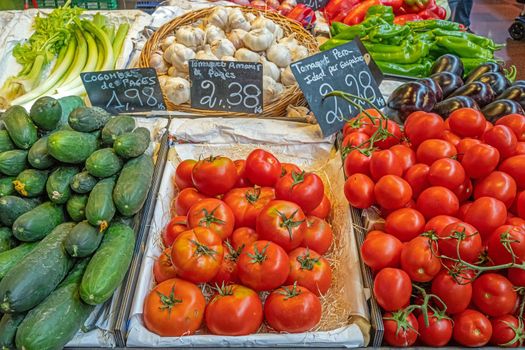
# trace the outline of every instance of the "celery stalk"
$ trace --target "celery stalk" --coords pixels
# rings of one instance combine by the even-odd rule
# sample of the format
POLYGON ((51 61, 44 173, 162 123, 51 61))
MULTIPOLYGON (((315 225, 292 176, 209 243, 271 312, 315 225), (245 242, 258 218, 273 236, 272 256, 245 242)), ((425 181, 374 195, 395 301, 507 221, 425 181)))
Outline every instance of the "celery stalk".
POLYGON ((115 59, 113 65, 114 68, 117 68, 116 65, 118 58, 120 57, 124 42, 130 27, 128 23, 122 23, 118 28, 115 38, 113 42, 113 51, 115 55, 115 59))
POLYGON ((97 60, 96 71, 101 71, 104 64, 104 60, 105 54, 104 48, 99 40, 95 41, 97 42, 98 53, 97 60))
POLYGON ((55 64, 50 73, 51 74, 60 66, 62 62, 67 51, 67 46, 64 46, 60 51, 58 56, 55 62, 55 64))
POLYGON ((112 45, 108 37, 104 31, 97 27, 92 23, 88 21, 83 21, 83 28, 91 33, 96 38, 100 41, 105 51, 104 62, 102 66, 101 70, 109 70, 113 68, 114 62, 114 55, 112 45))
POLYGON ((57 86, 61 86, 66 85, 72 81, 78 78, 79 75, 86 63, 88 55, 88 49, 86 41, 84 35, 77 29, 75 32, 75 37, 77 41, 77 51, 74 60, 69 69, 66 73, 56 85, 57 86))

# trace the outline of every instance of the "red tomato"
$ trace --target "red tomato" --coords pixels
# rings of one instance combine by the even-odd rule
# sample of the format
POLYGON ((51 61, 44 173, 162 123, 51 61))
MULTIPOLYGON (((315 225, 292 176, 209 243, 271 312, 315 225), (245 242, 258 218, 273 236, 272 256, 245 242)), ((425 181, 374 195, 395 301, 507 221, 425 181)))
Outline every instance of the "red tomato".
POLYGON ((509 268, 507 277, 515 287, 525 287, 525 270, 518 268, 509 268))
POLYGON ((242 159, 241 159, 233 161, 236 168, 237 174, 237 181, 234 187, 248 187, 252 186, 252 185, 249 180, 245 177, 245 167, 246 161, 242 159))
POLYGON ((518 190, 525 190, 525 155, 518 155, 506 159, 502 163, 499 168, 500 171, 504 172, 513 177, 517 184, 518 190))
POLYGON ((448 142, 454 146, 457 147, 461 140, 461 138, 449 130, 444 130, 442 134, 441 135, 441 139, 448 142))
POLYGON ((200 193, 194 188, 185 188, 176 196, 172 203, 171 212, 172 216, 186 216, 190 208, 196 203, 202 200, 207 198, 206 196, 200 193))
MULTIPOLYGON (((371 136, 373 132, 372 126, 373 128, 373 123, 368 117, 365 113, 362 112, 350 120, 344 125, 343 130, 343 135, 345 136, 353 132, 363 132, 371 136)), ((366 111, 373 117, 381 117, 380 113, 374 109, 367 109, 366 111)))
POLYGON ((239 258, 238 263, 238 275, 243 284, 257 291, 271 290, 277 288, 285 282, 289 273, 289 258, 285 251, 278 245, 272 242, 259 240, 244 249, 239 258))
POLYGON ((426 345, 432 347, 442 347, 447 345, 452 337, 453 326, 451 320, 445 316, 440 315, 432 312, 427 312, 428 316, 429 326, 427 327, 424 320, 423 314, 418 315, 418 323, 419 339, 426 345))
POLYGON ((462 276, 453 277, 448 270, 441 270, 432 281, 431 292, 441 298, 447 306, 446 312, 449 314, 456 314, 465 311, 470 304, 472 297, 472 285, 469 281, 462 278, 462 276))
POLYGON ((373 205, 374 201, 374 189, 375 185, 373 181, 367 176, 363 174, 352 174, 346 181, 344 186, 344 190, 345 196, 349 203, 353 206, 360 209, 365 209, 373 205))
POLYGON ((231 336, 249 335, 257 332, 261 325, 263 320, 263 306, 258 294, 254 291, 241 285, 233 284, 218 289, 206 307, 205 316, 206 326, 213 334, 231 336))
POLYGON ((513 287, 512 283, 508 279, 501 275, 494 273, 485 273, 476 279, 473 283, 473 301, 475 306, 482 312, 493 317, 502 316, 512 312, 516 303, 517 298, 517 294, 513 287))
POLYGON ((453 223, 456 223, 460 221, 458 218, 446 215, 438 215, 429 220, 426 224, 423 231, 425 232, 430 231, 432 230, 435 234, 439 235, 442 230, 449 225, 453 223))
POLYGON ((195 187, 201 193, 211 196, 215 196, 226 193, 232 188, 233 188, 238 179, 236 167, 232 160, 228 158, 220 156, 216 157, 211 156, 197 162, 193 168, 192 173, 192 180, 195 187))
POLYGON ((525 261, 525 231, 522 227, 508 225, 504 225, 499 227, 491 233, 490 237, 488 240, 487 245, 488 255, 496 265, 511 263, 513 260, 512 256, 508 249, 511 248, 518 261, 525 261))
POLYGON ((270 327, 279 332, 296 333, 300 333, 308 331, 315 327, 319 322, 321 318, 322 307, 319 298, 307 289, 303 287, 295 285, 284 286, 272 292, 265 301, 264 310, 265 319, 270 327))
POLYGON ((192 171, 197 161, 192 159, 188 159, 183 161, 177 166, 174 177, 174 182, 177 187, 179 191, 185 188, 193 187, 192 176, 192 171))
POLYGON ((353 132, 344 136, 342 143, 342 148, 346 148, 355 147, 359 148, 361 147, 365 147, 368 142, 367 142, 370 138, 370 136, 365 133, 361 132, 353 132))
POLYGON ((482 144, 477 144, 468 149, 463 156, 461 163, 465 170, 466 174, 472 178, 477 179, 485 177, 495 170, 499 162, 500 156, 498 150, 490 145, 482 144))
POLYGON ((223 200, 231 209, 235 218, 235 228, 244 227, 256 228, 256 219, 263 207, 271 201, 275 199, 274 189, 269 187, 244 187, 242 188, 236 188, 231 190, 224 196, 223 200))
POLYGON ((440 138, 442 133, 445 129, 445 124, 442 118, 438 115, 433 113, 419 112, 411 113, 406 120, 404 130, 406 135, 410 140, 413 146, 416 148, 424 141, 430 139, 436 139, 440 138))
POLYGON ((485 133, 490 130, 494 127, 494 124, 493 124, 487 120, 485 126, 484 133, 485 133))
POLYGON ((504 315, 499 317, 491 319, 491 321, 493 332, 490 341, 491 345, 506 347, 518 347, 523 345, 523 326, 521 322, 515 317, 511 315, 504 315))
POLYGON ((430 186, 428 179, 428 175, 430 168, 427 164, 419 163, 412 166, 405 172, 404 179, 408 182, 412 189, 413 193, 413 198, 416 199, 422 191, 430 186))
POLYGON ((424 190, 419 196, 416 203, 417 208, 427 220, 438 215, 444 215, 455 216, 459 209, 459 201, 456 195, 450 190, 444 187, 438 186, 430 187, 424 190))
POLYGON ((496 121, 495 125, 505 125, 512 129, 512 130, 517 137, 518 141, 525 141, 525 116, 518 114, 511 114, 504 116, 496 121))
POLYGON ((246 227, 242 227, 235 229, 230 238, 232 245, 235 250, 242 249, 250 245, 258 240, 258 234, 254 229, 246 227))
POLYGON ((409 184, 399 176, 391 175, 385 175, 375 184, 374 191, 375 198, 378 204, 387 209, 396 209, 401 208, 409 202, 412 196, 412 190, 409 184))
POLYGON ((166 280, 177 277, 177 271, 171 260, 171 247, 168 247, 161 252, 160 256, 156 259, 153 268, 153 272, 156 283, 160 283, 166 280))
POLYGON ((317 252, 322 255, 326 253, 329 249, 332 243, 333 239, 333 233, 330 224, 324 220, 314 216, 308 216, 306 222, 307 227, 305 232, 303 241, 301 244, 301 246, 309 248, 317 252))
POLYGON ((464 221, 465 219, 466 213, 471 206, 472 206, 473 202, 468 201, 468 202, 463 203, 460 207, 458 212, 457 217, 460 221, 464 221))
POLYGON ((503 125, 497 125, 483 134, 483 141, 488 144, 494 147, 498 150, 500 154, 503 159, 507 158, 510 156, 514 155, 517 145, 517 138, 512 129, 507 126, 503 125))
POLYGON ((421 143, 417 149, 416 153, 416 157, 418 162, 430 165, 437 160, 444 158, 451 158, 457 155, 457 151, 454 145, 449 142, 439 139, 429 139, 421 143))
POLYGON ((457 156, 457 160, 461 162, 463 158, 463 156, 469 148, 470 149, 472 146, 483 143, 480 140, 472 138, 465 138, 460 141, 456 147, 457 147, 457 152, 458 152, 457 156))
POLYGON ((515 180, 509 175, 503 172, 498 171, 494 171, 477 183, 474 189, 474 198, 477 199, 481 197, 487 196, 495 198, 503 202, 507 208, 510 208, 516 196, 517 188, 515 180))
POLYGON ((307 173, 303 172, 292 172, 280 178, 275 185, 275 194, 277 199, 285 200, 293 202, 299 205, 305 212, 307 211, 314 210, 322 201, 324 194, 324 185, 320 177, 313 173, 307 173))
POLYGON ((453 159, 445 158, 436 161, 431 165, 429 170, 428 177, 429 182, 433 186, 442 186, 447 188, 453 190, 462 184, 465 180, 465 172, 463 168, 459 162, 453 159))
POLYGON ((438 245, 440 254, 451 258, 458 259, 458 250, 462 260, 471 263, 477 262, 483 249, 481 237, 475 227, 463 222, 456 222, 447 226, 438 234, 439 238, 438 245))
POLYGON ((360 249, 363 262, 373 270, 378 271, 387 267, 391 267, 395 268, 400 266, 400 256, 403 245, 400 240, 392 235, 379 231, 370 231, 367 235, 360 249))
POLYGON ((416 317, 411 313, 407 315, 401 311, 394 313, 387 313, 383 316, 384 334, 384 340, 389 345, 397 347, 408 347, 412 345, 416 342, 418 335, 418 323, 416 317))
POLYGON ((481 313, 475 310, 468 309, 454 316, 453 339, 458 343, 464 346, 471 347, 481 347, 487 344, 492 335, 492 326, 488 318, 481 313))
POLYGON ((371 157, 362 153, 360 150, 354 149, 347 154, 344 160, 343 166, 345 175, 348 176, 358 173, 361 173, 370 176, 370 163, 371 157))
POLYGON ((280 176, 282 177, 292 172, 300 173, 301 171, 301 170, 297 165, 290 163, 281 163, 281 174, 280 176))
POLYGON ((483 241, 486 241, 494 230, 505 223, 507 215, 507 211, 504 203, 492 197, 482 197, 475 200, 466 212, 464 221, 474 226, 480 233, 483 241))
POLYGON ((403 173, 405 173, 407 169, 408 169, 413 166, 416 162, 416 156, 414 151, 406 145, 399 144, 391 147, 390 149, 397 157, 401 162, 403 173))
POLYGON ((400 269, 387 267, 379 271, 375 277, 373 291, 375 297, 379 305, 386 311, 395 311, 401 309, 409 304, 412 291, 412 286, 409 275, 404 271, 400 269))
POLYGON ((472 197, 473 189, 472 180, 471 182, 470 178, 466 177, 464 182, 453 190, 454 194, 456 194, 457 197, 460 203, 463 203, 468 200, 472 197))
POLYGON ((516 146, 515 153, 515 155, 521 155, 525 154, 525 142, 518 142, 516 146))
POLYGON ((441 269, 441 262, 434 252, 437 252, 437 245, 432 243, 433 249, 428 237, 419 236, 404 245, 401 252, 401 256, 400 260, 402 269, 408 274, 413 281, 418 282, 430 282, 441 269))
MULTIPOLYGON (((390 134, 383 140, 379 140, 374 143, 374 146, 383 149, 388 149, 393 146, 400 143, 402 137, 401 130, 398 124, 390 120, 382 120, 381 123, 383 130, 386 130, 390 134)), ((379 121, 373 126, 373 132, 376 132, 379 128, 379 121)))
POLYGON ((403 172, 403 165, 401 160, 390 150, 381 150, 373 153, 370 160, 370 172, 373 180, 378 181, 382 177, 386 175, 391 175, 402 176, 403 172))
POLYGON ((386 232, 398 238, 402 242, 408 242, 422 233, 425 225, 425 220, 422 214, 415 209, 407 208, 401 208, 389 214, 386 219, 385 224, 386 232))
POLYGON ((480 137, 483 133, 485 129, 486 125, 486 119, 480 111, 470 108, 460 108, 451 113, 448 119, 451 131, 462 137, 480 137))
POLYGON ((307 248, 300 247, 289 253, 290 271, 286 283, 292 285, 296 282, 298 285, 306 288, 313 293, 319 296, 325 294, 331 286, 332 278, 332 272, 328 261, 316 252, 307 248))
POLYGON ((281 164, 275 156, 268 152, 261 149, 254 149, 248 156, 246 160, 245 171, 246 176, 253 184, 265 187, 273 187, 280 177, 282 171, 281 164))
POLYGON ((521 227, 519 228, 525 229, 525 220, 520 217, 512 217, 508 216, 506 222, 507 225, 511 225, 521 227))
POLYGON ((187 220, 186 216, 177 216, 172 218, 166 226, 161 235, 162 240, 164 247, 170 247, 173 243, 177 236, 184 231, 188 230, 187 220))
POLYGON ((233 248, 231 244, 226 240, 223 244, 224 255, 218 272, 215 276, 211 282, 219 285, 233 283, 237 283, 240 281, 238 276, 237 269, 237 262, 240 255, 244 247, 241 247, 237 250, 233 248))
POLYGON ((519 192, 516 198, 516 212, 521 219, 525 218, 525 191, 519 192))
POLYGON ((235 224, 235 218, 234 214, 228 205, 224 202, 215 198, 207 198, 196 203, 191 207, 188 213, 188 224, 190 228, 201 227, 206 227, 218 235, 223 240, 227 239, 232 234, 235 224))
POLYGON ((307 215, 317 217, 321 219, 325 219, 329 216, 331 209, 331 204, 329 199, 325 194, 322 201, 321 202, 314 210, 307 212, 307 215))

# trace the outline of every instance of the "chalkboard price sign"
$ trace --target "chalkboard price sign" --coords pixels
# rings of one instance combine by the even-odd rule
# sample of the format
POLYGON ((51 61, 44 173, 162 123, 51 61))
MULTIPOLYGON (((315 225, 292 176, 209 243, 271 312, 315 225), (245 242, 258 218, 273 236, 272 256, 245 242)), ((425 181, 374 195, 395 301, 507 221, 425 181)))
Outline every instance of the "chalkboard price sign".
POLYGON ((297 0, 297 3, 301 3, 307 6, 312 8, 315 12, 316 11, 325 7, 329 1, 330 0, 297 0))
POLYGON ((100 107, 114 114, 140 112, 156 110, 166 110, 161 89, 155 69, 151 68, 136 68, 130 69, 81 73, 81 78, 92 105, 100 107))
POLYGON ((262 63, 228 61, 200 60, 189 60, 191 87, 191 106, 198 109, 217 110, 255 114, 263 113, 262 63))
MULTIPOLYGON (((351 42, 317 54, 291 64, 292 71, 303 93, 321 128, 323 135, 328 136, 340 130, 346 121, 357 115, 361 111, 358 107, 340 98, 332 96, 324 97, 332 91, 341 91, 367 99, 377 108, 385 107, 385 101, 372 74, 367 63, 370 59, 369 53, 362 53, 356 40, 351 42)), ((372 107, 364 101, 355 99, 355 102, 366 108, 372 107)))

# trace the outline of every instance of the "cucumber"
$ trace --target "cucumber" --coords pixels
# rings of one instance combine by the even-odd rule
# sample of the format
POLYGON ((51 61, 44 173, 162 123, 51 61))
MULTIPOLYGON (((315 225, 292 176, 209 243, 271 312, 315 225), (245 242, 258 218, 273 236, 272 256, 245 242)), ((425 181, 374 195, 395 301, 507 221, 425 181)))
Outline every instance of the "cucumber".
POLYGON ((93 256, 82 279, 80 287, 80 294, 85 303, 92 305, 101 304, 109 299, 122 282, 125 277, 130 265, 133 254, 135 239, 134 232, 129 226, 117 223, 110 226, 104 235, 101 245, 93 256))
POLYGON ((37 247, 20 262, 10 270, 0 282, 0 311, 5 313, 22 312, 30 310, 43 301, 56 287, 65 277, 73 264, 73 260, 63 248, 63 243, 69 232, 74 227, 75 223, 65 223, 58 226, 46 237, 42 241, 38 243, 37 247))
POLYGON ((80 329, 93 311, 94 307, 83 302, 79 295, 79 284, 88 262, 87 259, 77 263, 64 282, 54 291, 39 305, 28 313, 18 328, 16 335, 16 346, 20 349, 30 350, 51 349, 62 349, 80 329))
POLYGON ((135 215, 143 206, 150 188, 154 169, 153 161, 151 157, 145 154, 127 162, 124 166, 117 181, 113 194, 113 200, 120 214, 127 216, 135 215))
POLYGON ((49 199, 53 202, 57 204, 62 204, 67 202, 71 195, 71 190, 69 184, 74 175, 78 173, 79 169, 75 167, 58 167, 52 172, 47 181, 46 185, 46 189, 49 199))
POLYGON ((113 176, 102 180, 97 183, 89 195, 85 210, 87 219, 91 225, 99 227, 100 231, 104 231, 107 227, 115 214, 116 210, 112 197, 113 188, 115 187, 115 180, 113 176))
POLYGON ((0 227, 0 253, 7 251, 16 247, 17 243, 16 239, 14 237, 10 228, 4 227, 0 227))
POLYGON ((111 117, 111 115, 103 109, 99 107, 78 107, 70 113, 68 121, 69 121, 69 124, 74 130, 82 132, 90 132, 98 130, 102 128, 111 117))
POLYGON ((0 197, 14 194, 15 192, 13 181, 16 179, 13 177, 6 177, 0 179, 0 197))
POLYGON ((135 128, 135 121, 133 117, 127 116, 116 116, 108 121, 102 130, 101 136, 103 143, 112 147, 115 140, 119 135, 133 131, 135 128))
POLYGON ((0 130, 0 153, 3 152, 14 149, 16 147, 15 146, 12 141, 8 134, 7 130, 0 130))
POLYGON ((15 335, 17 331, 18 327, 25 317, 25 313, 19 313, 15 314, 4 314, 0 321, 0 347, 3 349, 11 349, 15 347, 15 335))
POLYGON ((26 256, 34 249, 35 249, 39 242, 30 242, 28 243, 22 243, 16 247, 7 251, 0 253, 0 280, 2 280, 10 269, 17 265, 26 256))
POLYGON ((67 202, 66 207, 67 212, 71 219, 76 222, 79 222, 85 219, 85 210, 88 198, 88 195, 73 194, 67 202))
POLYGON ((34 143, 32 147, 31 147, 27 156, 27 160, 32 167, 36 169, 48 169, 54 165, 55 165, 56 161, 49 153, 47 147, 47 143, 48 137, 44 136, 34 143))
POLYGON ((53 133, 49 136, 47 145, 49 154, 61 162, 75 164, 82 163, 97 149, 98 145, 97 138, 91 134, 74 131, 61 130, 53 133))
POLYGON ((90 155, 85 164, 87 171, 93 176, 101 178, 109 177, 115 175, 122 167, 123 161, 117 156, 112 148, 104 148, 96 151, 90 155))
POLYGON ((64 214, 61 206, 56 205, 51 202, 46 202, 19 216, 13 224, 13 234, 18 240, 28 242, 39 240, 46 236, 56 227, 64 221, 64 214))
POLYGON ((105 233, 99 232, 98 228, 91 225, 86 221, 82 221, 73 228, 66 239, 64 246, 68 253, 73 257, 86 257, 92 254, 97 250, 105 233))
POLYGON ((75 175, 70 182, 70 186, 74 192, 81 194, 89 193, 97 183, 97 179, 91 175, 87 171, 83 171, 75 175))
POLYGON ((37 131, 37 127, 34 125, 26 111, 23 107, 15 105, 9 108, 3 115, 2 119, 6 129, 12 141, 18 148, 26 150, 30 148, 38 139, 37 131))
POLYGON ((24 150, 11 150, 0 153, 0 172, 8 176, 15 176, 24 170, 27 166, 27 159, 28 151, 24 150))
POLYGON ((38 128, 49 131, 54 129, 58 126, 61 119, 62 113, 62 108, 59 102, 55 99, 51 97, 45 96, 37 99, 33 105, 30 110, 30 117, 33 122, 38 128))
POLYGON ((18 174, 18 175, 13 182, 15 189, 21 196, 28 197, 35 197, 39 196, 44 193, 46 184, 48 177, 48 171, 42 170, 31 169, 27 169, 18 174))
POLYGON ((124 158, 132 158, 137 157, 143 154, 147 149, 150 143, 150 133, 148 129, 140 127, 129 133, 124 133, 117 137, 113 145, 116 154, 124 158))
POLYGON ((57 128, 59 128, 66 125, 69 129, 68 118, 72 111, 77 108, 85 105, 85 104, 82 98, 78 96, 67 96, 58 99, 59 104, 61 105, 62 111, 61 119, 57 128))
POLYGON ((11 227, 15 221, 18 217, 36 207, 41 202, 37 199, 27 199, 9 195, 0 198, 0 223, 6 226, 11 227))

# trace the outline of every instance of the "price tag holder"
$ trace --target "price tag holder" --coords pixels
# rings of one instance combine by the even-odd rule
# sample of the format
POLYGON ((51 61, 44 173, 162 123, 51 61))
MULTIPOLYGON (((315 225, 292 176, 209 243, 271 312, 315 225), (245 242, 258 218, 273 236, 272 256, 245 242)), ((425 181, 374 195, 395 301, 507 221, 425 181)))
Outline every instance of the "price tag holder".
POLYGON ((306 6, 310 7, 315 11, 316 11, 323 8, 328 4, 329 0, 297 0, 297 3, 306 5, 306 6))
POLYGON ((190 60, 189 65, 191 88, 191 104, 192 108, 258 114, 263 113, 263 89, 262 84, 263 72, 261 63, 229 61, 201 60, 190 60))
MULTIPOLYGON (((324 96, 333 91, 343 91, 367 99, 376 107, 380 109, 385 106, 385 101, 380 91, 375 76, 382 77, 379 70, 366 50, 360 49, 358 39, 351 42, 317 54, 291 64, 291 69, 304 95, 320 126, 324 136, 328 136, 338 131, 343 127, 345 122, 359 113, 359 108, 341 98, 332 96, 326 97, 324 96)), ((372 108, 366 102, 357 100, 353 101, 366 108, 372 108)))
POLYGON ((155 69, 151 68, 135 68, 129 69, 95 72, 88 72, 80 74, 83 83, 92 105, 100 107, 113 114, 141 112, 156 110, 166 110, 166 106, 164 102, 163 96, 155 69))

